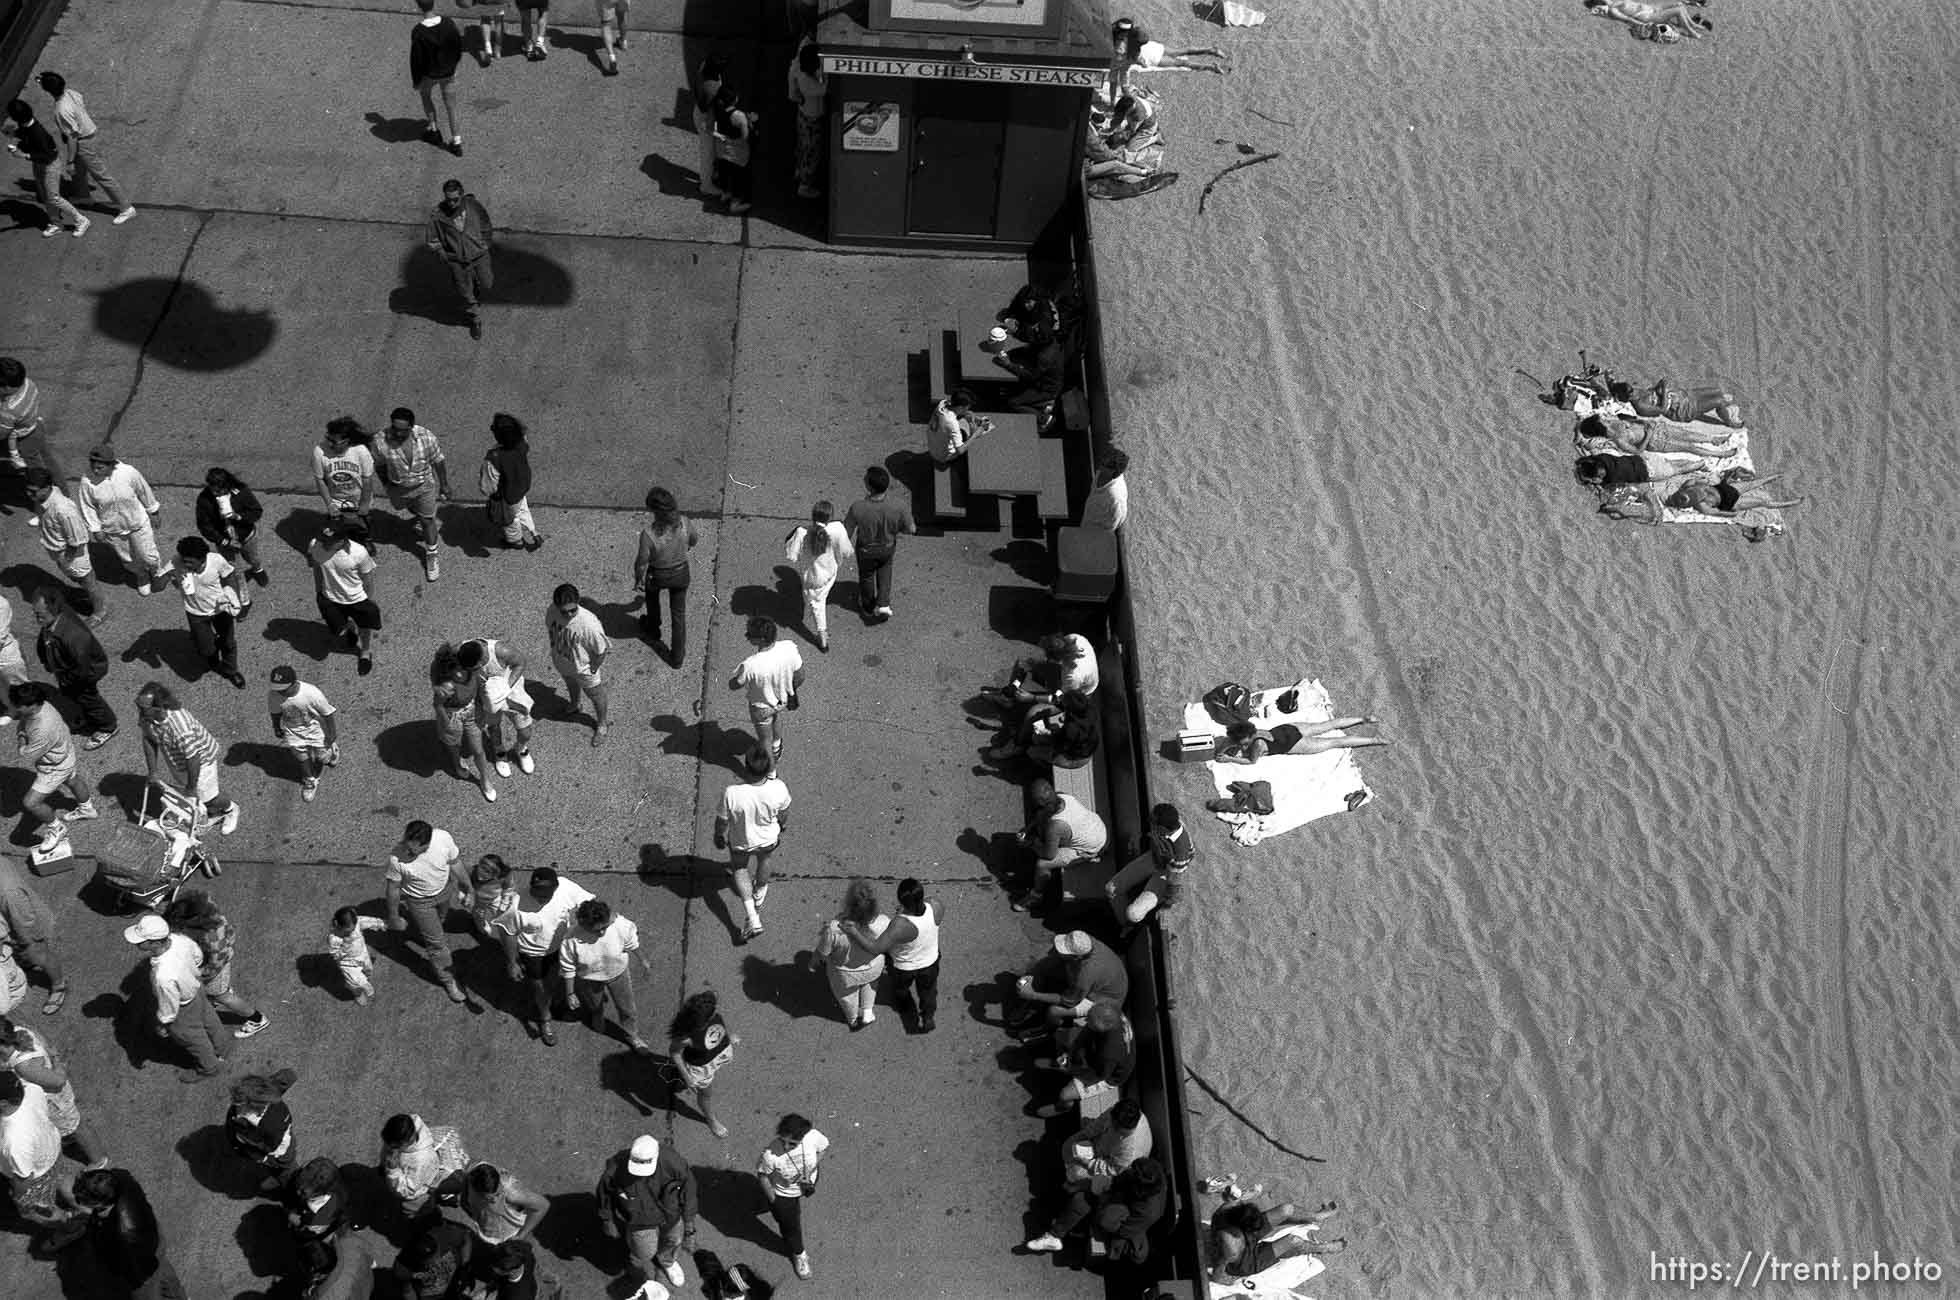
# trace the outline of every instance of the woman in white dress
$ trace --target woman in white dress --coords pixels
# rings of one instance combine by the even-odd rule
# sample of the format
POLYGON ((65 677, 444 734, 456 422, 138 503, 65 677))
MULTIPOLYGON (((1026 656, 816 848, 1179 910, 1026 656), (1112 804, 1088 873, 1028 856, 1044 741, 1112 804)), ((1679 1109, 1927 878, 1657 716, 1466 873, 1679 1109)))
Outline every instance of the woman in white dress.
POLYGON ((842 563, 853 558, 854 554, 848 534, 841 523, 834 521, 834 506, 824 499, 813 505, 810 524, 797 526, 785 539, 785 559, 794 566, 801 580, 805 621, 820 651, 828 652, 827 617, 827 600, 842 563))

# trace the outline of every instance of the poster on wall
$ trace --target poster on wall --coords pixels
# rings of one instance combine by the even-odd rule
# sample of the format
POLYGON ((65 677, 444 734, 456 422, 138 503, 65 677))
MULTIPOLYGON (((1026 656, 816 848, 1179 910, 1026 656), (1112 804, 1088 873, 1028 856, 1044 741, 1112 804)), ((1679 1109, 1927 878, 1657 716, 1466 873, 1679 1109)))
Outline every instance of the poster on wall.
POLYGON ((874 30, 885 28, 912 30, 1027 36, 1059 36, 1064 0, 873 0, 867 25, 874 30))
POLYGON ((896 104, 890 101, 847 101, 843 104, 842 127, 842 147, 846 152, 896 153, 899 149, 900 115, 896 104))

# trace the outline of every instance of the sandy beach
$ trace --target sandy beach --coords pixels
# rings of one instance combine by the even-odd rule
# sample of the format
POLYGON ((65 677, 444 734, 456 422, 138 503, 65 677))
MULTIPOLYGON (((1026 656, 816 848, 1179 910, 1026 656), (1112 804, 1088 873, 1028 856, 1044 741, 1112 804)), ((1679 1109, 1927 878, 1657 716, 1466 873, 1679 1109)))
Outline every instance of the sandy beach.
MULTIPOLYGON (((1952 119, 1954 31, 1936 4, 1713 5, 1714 37, 1661 48, 1565 3, 1492 10, 1433 4, 1270 5, 1265 27, 1226 31, 1165 0, 1132 10, 1170 48, 1221 45, 1233 75, 1154 74, 1177 187, 1131 203, 1094 205, 1113 419, 1133 462, 1129 553, 1151 736, 1174 730, 1183 704, 1224 678, 1265 686, 1318 675, 1341 712, 1378 713, 1395 745, 1359 756, 1377 802, 1246 850, 1204 827, 1205 865, 1172 927, 1187 1063, 1251 1122, 1190 1086, 1199 1172, 1235 1171, 1305 1205, 1339 1198, 1352 1247, 1323 1277, 1325 1295, 1614 1295, 1682 1289, 1667 1261, 1839 1260, 1844 1292, 1855 1260, 1955 1264, 1953 984, 1954 690, 1948 674, 1954 487, 1911 457, 1942 440, 1956 315, 1956 178, 1939 125, 1952 119), (1782 538, 1750 547, 1729 528, 1647 528, 1601 520, 1570 476, 1570 419, 1541 404, 1513 366, 1551 380, 1584 348, 1631 379, 1720 377, 1743 397, 1758 468, 1813 496, 1782 538), (1285 156, 1222 179, 1199 216, 1200 190, 1244 145, 1285 156)), ((1194 808, 1211 793, 1203 768, 1152 762, 1155 793, 1194 808)), ((1759 1292, 1817 1294, 1767 1270, 1759 1292)))

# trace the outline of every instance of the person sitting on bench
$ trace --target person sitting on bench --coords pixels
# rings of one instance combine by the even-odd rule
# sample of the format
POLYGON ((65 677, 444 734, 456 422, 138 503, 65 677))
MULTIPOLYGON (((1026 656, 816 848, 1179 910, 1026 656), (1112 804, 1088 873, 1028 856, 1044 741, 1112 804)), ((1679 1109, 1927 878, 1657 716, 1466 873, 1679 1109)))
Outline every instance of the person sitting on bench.
POLYGON ((1041 660, 1018 659, 1012 667, 1006 687, 984 687, 982 694, 1009 708, 1022 708, 1052 700, 1063 692, 1073 690, 1092 696, 1099 687, 1099 668, 1093 644, 1080 634, 1068 633, 1045 636, 1039 644, 1043 656, 1041 660))
POLYGON ((1072 1191, 1083 1187, 1094 1196, 1106 1191, 1112 1180, 1137 1160, 1149 1156, 1153 1148, 1153 1133, 1137 1098, 1122 1098, 1109 1111, 1089 1121, 1063 1144, 1063 1174, 1065 1186, 1072 1191))
POLYGON ((1078 690, 1064 690, 1052 700, 1031 706, 1018 724, 1005 728, 995 744, 982 751, 982 757, 996 764, 1025 754, 1032 762, 1064 768, 1079 768, 1089 764, 1100 744, 1099 718, 1088 695, 1078 690))
POLYGON ((1168 1178, 1162 1165, 1152 1157, 1142 1157, 1131 1164, 1100 1197, 1092 1198, 1085 1192, 1073 1191, 1047 1231, 1025 1243, 1024 1249, 1037 1254, 1062 1250, 1063 1238, 1081 1230, 1086 1221, 1089 1234, 1104 1244, 1110 1261, 1143 1262, 1149 1255, 1148 1233, 1165 1216, 1169 1202, 1168 1178))
POLYGON ((1109 842, 1107 828, 1101 817, 1073 796, 1058 792, 1047 779, 1036 779, 1028 788, 1035 816, 1018 835, 1019 842, 1028 847, 1033 857, 1029 889, 1010 900, 1013 911, 1028 911, 1043 906, 1049 885, 1059 870, 1075 862, 1098 857, 1109 842))
POLYGON ((1056 1055, 1034 1061, 1036 1069, 1067 1072, 1072 1076, 1052 1103, 1034 1108, 1034 1115, 1051 1118, 1091 1099, 1119 1092, 1134 1072, 1136 1061, 1134 1028, 1118 1002, 1100 1001, 1093 1004, 1082 1026, 1058 1029, 1055 1035, 1056 1055))
POLYGON ((1143 851, 1105 884, 1105 892, 1119 929, 1119 939, 1125 938, 1155 910, 1173 905, 1182 876, 1196 859, 1195 847, 1175 805, 1161 802, 1152 809, 1150 830, 1143 851))
POLYGON ((1042 415, 1058 399, 1065 382, 1066 352, 1055 332, 1045 327, 1029 330, 1028 339, 1022 346, 994 354, 992 361, 994 365, 1007 371, 1021 381, 1024 387, 1006 396, 1006 403, 1012 408, 1030 410, 1042 415))
POLYGON ((976 417, 973 413, 975 398, 970 390, 960 386, 936 402, 928 422, 928 451, 936 468, 943 469, 965 454, 972 440, 992 430, 994 422, 983 416, 976 417))
POLYGON ((1044 953, 1015 984, 1016 1001, 1006 1023, 1015 1040, 1030 1046, 1062 1028, 1083 1024, 1096 1002, 1122 1003, 1128 996, 1128 973, 1122 959, 1107 945, 1078 930, 1055 935, 1051 950, 1044 953))

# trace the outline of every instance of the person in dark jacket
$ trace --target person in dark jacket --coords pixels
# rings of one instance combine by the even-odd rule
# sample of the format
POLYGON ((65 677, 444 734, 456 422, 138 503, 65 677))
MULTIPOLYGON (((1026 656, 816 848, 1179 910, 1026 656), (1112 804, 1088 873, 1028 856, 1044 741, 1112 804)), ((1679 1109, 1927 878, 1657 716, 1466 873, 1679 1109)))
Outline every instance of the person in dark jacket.
POLYGON ((511 1240, 478 1252, 474 1259, 471 1270, 476 1290, 473 1294, 485 1300, 563 1300, 565 1293, 562 1281, 544 1267, 534 1244, 527 1240, 511 1240))
POLYGON ((603 1233, 622 1240, 632 1266, 649 1282, 661 1279, 674 1288, 685 1286, 685 1276, 677 1256, 684 1240, 691 1245, 695 1236, 698 1192, 691 1166, 671 1147, 646 1134, 607 1160, 595 1192, 603 1233))
POLYGON ((282 1197, 299 1264, 298 1275, 307 1278, 326 1271, 331 1267, 331 1249, 349 1225, 347 1191, 334 1161, 326 1157, 316 1157, 300 1167, 288 1180, 282 1197))
POLYGON ((374 1292, 374 1253, 360 1234, 351 1232, 323 1245, 316 1258, 321 1267, 302 1285, 303 1300, 370 1300, 374 1292))
POLYGON ((94 751, 108 741, 120 728, 115 714, 99 692, 99 684, 108 671, 107 655, 85 621, 71 609, 61 589, 51 585, 36 589, 29 601, 40 630, 36 641, 38 659, 59 690, 76 704, 79 716, 77 730, 82 735, 81 748, 94 751))
POLYGON ((1089 1233, 1106 1244, 1110 1261, 1140 1263, 1149 1257, 1148 1233, 1165 1214, 1168 1206, 1168 1183, 1164 1167, 1152 1157, 1139 1158, 1112 1180, 1106 1192, 1092 1201, 1084 1185, 1074 1189, 1047 1232, 1024 1243, 1027 1250, 1037 1253, 1059 1251, 1063 1246, 1063 1238, 1082 1229, 1085 1222, 1089 1233))
MULTIPOLYGON (((249 488, 226 469, 215 467, 207 471, 203 487, 195 501, 195 522, 201 536, 229 560, 243 563, 248 577, 262 587, 270 581, 262 561, 257 542, 258 525, 263 515, 263 507, 249 488)), ((249 609, 251 602, 249 593, 241 589, 242 606, 249 609)))
POLYGON ((185 1300, 188 1294, 166 1256, 156 1217, 140 1185, 127 1169, 113 1168, 84 1172, 75 1179, 74 1198, 87 1217, 83 1231, 86 1247, 102 1269, 128 1289, 133 1300, 185 1300))
POLYGON ((526 427, 520 419, 507 413, 499 412, 492 417, 491 429, 494 445, 486 454, 480 484, 486 492, 486 506, 492 523, 501 529, 503 547, 513 549, 520 546, 529 551, 537 551, 544 539, 536 530, 527 499, 532 483, 526 427))
POLYGON ((451 1219, 441 1218, 432 1220, 400 1253, 392 1271, 401 1293, 408 1300, 450 1300, 459 1295, 477 1247, 475 1237, 468 1227, 451 1219))
POLYGON ((44 237, 52 237, 65 227, 77 238, 85 234, 92 222, 60 194, 61 151, 52 134, 38 122, 31 106, 21 99, 13 99, 8 107, 8 132, 16 138, 8 147, 9 151, 25 155, 32 165, 40 201, 47 210, 48 220, 42 231, 44 237))
POLYGON ((259 1183, 259 1192, 269 1194, 279 1191, 298 1164, 292 1112, 282 1098, 298 1079, 295 1070, 283 1069, 269 1076, 251 1075, 239 1079, 231 1088, 231 1103, 226 1120, 226 1136, 232 1151, 262 1167, 266 1174, 259 1183))
POLYGON ((1035 1114, 1050 1118, 1088 1098, 1120 1091, 1135 1069, 1135 1046, 1132 1026, 1116 1002, 1098 1001, 1092 1007, 1082 1028, 1066 1028, 1056 1031, 1057 1055, 1035 1061, 1036 1068, 1068 1071, 1074 1076, 1064 1085, 1057 1101, 1037 1108, 1035 1114))
POLYGON ((444 182, 441 200, 429 214, 426 245, 438 254, 449 267, 457 291, 462 299, 472 339, 482 339, 480 297, 489 293, 494 285, 491 260, 494 233, 488 210, 454 178, 444 182))
POLYGON ((427 124, 423 138, 446 148, 460 158, 463 153, 462 138, 457 124, 451 86, 463 52, 463 38, 460 30, 450 18, 435 14, 435 0, 416 0, 422 16, 410 35, 410 79, 420 95, 427 124), (449 134, 442 133, 435 103, 438 93, 449 120, 449 134))

